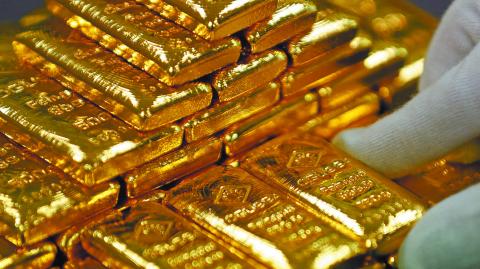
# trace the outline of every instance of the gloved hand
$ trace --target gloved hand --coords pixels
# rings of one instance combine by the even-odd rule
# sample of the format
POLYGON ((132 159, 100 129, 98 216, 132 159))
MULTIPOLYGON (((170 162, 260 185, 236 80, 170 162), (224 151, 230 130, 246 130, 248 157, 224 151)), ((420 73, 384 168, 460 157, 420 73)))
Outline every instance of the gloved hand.
POLYGON ((456 0, 449 9, 444 17, 434 38, 426 62, 426 69, 420 84, 420 93, 402 108, 369 127, 346 131, 338 135, 332 143, 368 165, 391 177, 399 177, 416 168, 446 154, 456 148, 480 135, 480 0, 456 0))
MULTIPOLYGON (((401 109, 370 127, 343 132, 333 140, 335 144, 357 158, 387 175, 394 177, 403 175, 419 166, 442 156, 454 149, 480 135, 480 0, 456 0, 446 13, 432 42, 426 64, 426 70, 420 84, 420 93, 401 109)), ((447 199, 431 209, 411 231, 400 250, 399 261, 400 268, 413 269, 459 269, 480 268, 480 183, 447 199)))

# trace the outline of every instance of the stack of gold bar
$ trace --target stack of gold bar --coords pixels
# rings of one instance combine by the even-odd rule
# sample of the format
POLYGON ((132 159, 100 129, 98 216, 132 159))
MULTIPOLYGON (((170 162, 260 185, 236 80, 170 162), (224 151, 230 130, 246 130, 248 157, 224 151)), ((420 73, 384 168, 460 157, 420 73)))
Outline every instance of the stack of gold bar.
MULTIPOLYGON (((279 0, 46 0, 46 10, 36 11, 22 18, 18 25, 0 25, 0 268, 47 268, 54 265, 69 268, 294 268, 364 267, 378 260, 380 265, 396 252, 409 228, 422 216, 428 204, 409 192, 428 187, 402 182, 406 189, 333 148, 327 141, 341 130, 367 125, 376 121, 382 113, 400 105, 412 94, 423 69, 423 57, 436 24, 433 18, 404 1, 370 0, 347 1, 279 0)), ((464 185, 451 187, 459 191, 464 185)))

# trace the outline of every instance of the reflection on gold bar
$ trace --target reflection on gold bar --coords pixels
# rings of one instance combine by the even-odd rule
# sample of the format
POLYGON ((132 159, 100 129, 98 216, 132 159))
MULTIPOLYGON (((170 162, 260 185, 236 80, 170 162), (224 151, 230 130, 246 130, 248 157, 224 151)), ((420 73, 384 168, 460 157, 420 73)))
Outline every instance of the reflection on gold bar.
POLYGON ((323 114, 327 112, 348 104, 354 101, 354 100, 372 90, 371 86, 358 81, 351 81, 344 83, 335 83, 330 86, 326 86, 318 89, 318 92, 320 96, 320 109, 323 114))
POLYGON ((47 5, 50 11, 63 19, 73 28, 79 29, 86 35, 138 67, 158 78, 163 82, 169 85, 178 85, 199 78, 236 61, 240 55, 241 45, 239 40, 230 38, 213 42, 206 41, 174 23, 162 18, 149 10, 145 6, 137 4, 133 1, 117 0, 48 0, 47 5))
POLYGON ((140 202, 127 210, 116 212, 106 221, 95 225, 84 232, 82 239, 82 244, 89 254, 99 260, 108 268, 244 268, 258 268, 255 262, 244 255, 238 257, 231 252, 240 253, 231 248, 227 250, 204 234, 202 230, 177 215, 156 201, 140 202), (253 266, 249 266, 247 262, 251 262, 253 266))
POLYGON ((243 98, 240 98, 234 101, 222 104, 219 104, 209 109, 194 116, 184 124, 186 141, 188 142, 196 141, 207 137, 230 126, 235 123, 245 119, 275 104, 280 99, 280 83, 272 82, 258 89, 251 94, 243 98))
POLYGON ((6 240, 0 237, 0 268, 18 268, 41 269, 45 269, 50 267, 54 260, 56 255, 57 249, 53 244, 49 243, 42 243, 27 247, 19 249, 6 240))
POLYGON ((14 43, 16 52, 20 59, 33 65, 47 75, 56 79, 65 86, 75 91, 136 128, 145 131, 156 129, 164 125, 190 115, 210 105, 212 97, 212 91, 209 85, 202 83, 193 83, 174 89, 164 85, 154 78, 131 66, 120 58, 102 48, 92 41, 84 37, 78 32, 62 26, 55 26, 58 31, 47 31, 37 30, 25 32, 17 36, 14 43))
POLYGON ((64 269, 104 269, 107 267, 104 267, 101 263, 96 260, 92 258, 86 258, 86 259, 79 261, 67 261, 63 266, 64 269))
POLYGON ((278 6, 271 18, 256 24, 246 31, 246 38, 250 45, 253 53, 257 53, 268 49, 289 39, 294 36, 310 29, 315 20, 317 8, 313 1, 309 0, 278 0, 278 6))
POLYGON ((227 155, 232 156, 237 155, 270 138, 292 130, 315 116, 319 112, 318 103, 318 96, 314 94, 308 94, 295 100, 282 103, 276 106, 271 111, 266 111, 256 116, 247 119, 233 126, 226 131, 224 135, 224 142, 227 155))
POLYGON ((185 146, 185 147, 154 160, 138 168, 127 174, 125 178, 127 185, 128 197, 135 197, 152 190, 157 187, 162 186, 182 177, 199 170, 218 161, 220 157, 222 149, 222 141, 216 138, 213 138, 185 146))
POLYGON ((171 126, 165 127, 153 133, 140 133, 74 93, 62 87, 58 84, 35 73, 24 72, 20 75, 4 78, 1 85, 2 92, 0 100, 0 129, 11 139, 28 149, 86 185, 93 185, 108 180, 133 168, 145 162, 153 159, 180 146, 182 142, 183 130, 177 126, 171 126))
POLYGON ((344 45, 330 51, 318 58, 313 62, 307 65, 299 67, 291 68, 281 76, 283 94, 287 97, 303 93, 312 88, 319 87, 315 84, 325 84, 343 77, 359 68, 358 64, 353 64, 358 61, 356 55, 360 57, 367 54, 371 48, 372 42, 368 37, 362 36, 358 36, 352 40, 349 44, 344 45))
POLYGON ((343 45, 351 41, 355 36, 359 27, 357 21, 351 17, 330 9, 325 9, 318 12, 316 21, 308 33, 300 35, 292 39, 288 44, 288 51, 292 58, 293 62, 293 66, 298 66, 310 62, 323 55, 327 52, 341 45, 343 45))
POLYGON ((260 0, 238 1, 231 0, 223 1, 218 1, 202 0, 193 2, 184 0, 135 0, 145 5, 156 12, 193 32, 202 37, 210 40, 214 40, 226 37, 241 30, 250 26, 256 22, 268 18, 275 10, 277 4, 277 0, 260 0))
POLYGON ((286 69, 288 62, 287 56, 284 52, 277 50, 271 50, 258 55, 253 55, 247 59, 244 63, 240 63, 226 68, 220 71, 213 79, 213 86, 218 93, 219 98, 221 102, 229 101, 252 91, 260 86, 262 86, 273 80, 286 69))
POLYGON ((411 191, 417 195, 428 204, 433 205, 470 186, 480 182, 480 163, 469 164, 471 165, 450 163, 445 160, 441 160, 434 163, 429 169, 418 175, 407 177, 397 180, 397 183, 411 191))
POLYGON ((363 240, 367 247, 395 248, 399 246, 399 238, 405 234, 407 228, 422 216, 425 208, 415 198, 397 185, 333 148, 330 144, 317 135, 299 132, 288 136, 281 137, 255 149, 247 156, 242 164, 244 168, 271 184, 281 187, 285 193, 293 192, 298 201, 315 214, 324 214, 336 220, 338 224, 337 228, 363 240))
POLYGON ((329 268, 334 265, 360 253, 362 250, 358 243, 347 238, 327 226, 324 221, 309 213, 282 194, 241 169, 216 166, 198 175, 183 181, 169 193, 168 203, 206 229, 252 257, 272 268, 329 268))
POLYGON ((328 111, 311 120, 301 127, 302 130, 327 139, 331 139, 337 133, 349 127, 353 124, 363 119, 372 117, 377 115, 380 110, 380 101, 378 96, 374 93, 369 93, 352 101, 342 106, 330 111, 328 111))
POLYGON ((391 107, 397 107, 407 102, 416 91, 416 87, 418 82, 420 78, 423 73, 424 67, 424 59, 422 58, 412 63, 407 65, 401 69, 398 74, 393 78, 387 79, 380 83, 379 94, 382 99, 387 106, 391 107))
POLYGON ((330 3, 334 5, 342 8, 359 16, 363 19, 367 18, 376 14, 377 10, 377 3, 375 3, 379 0, 326 0, 330 3))
POLYGON ((0 134, 0 179, 1 183, 0 194, 3 198, 0 202, 0 206, 2 213, 0 233, 16 245, 22 245, 36 243, 66 228, 83 219, 115 206, 120 188, 118 184, 112 183, 99 186, 95 188, 85 188, 46 163, 10 142, 6 137, 0 134))

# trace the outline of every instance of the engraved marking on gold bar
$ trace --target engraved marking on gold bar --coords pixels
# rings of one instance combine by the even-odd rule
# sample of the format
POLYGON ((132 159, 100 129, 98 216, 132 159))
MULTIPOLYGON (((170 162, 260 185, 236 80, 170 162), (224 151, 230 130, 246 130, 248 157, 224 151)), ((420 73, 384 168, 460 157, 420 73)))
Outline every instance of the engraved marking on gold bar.
POLYGON ((360 35, 355 38, 348 44, 343 45, 324 53, 315 60, 307 65, 288 69, 281 77, 283 94, 288 97, 303 93, 310 89, 315 88, 314 83, 321 84, 325 84, 343 77, 357 69, 359 69, 357 57, 361 58, 368 53, 372 46, 372 41, 367 37, 360 35))
POLYGON ((280 98, 280 83, 272 82, 256 90, 251 94, 243 98, 230 102, 217 105, 203 112, 198 113, 185 123, 185 135, 187 142, 195 141, 209 136, 230 126, 235 123, 247 118, 269 107, 273 106, 280 98))
POLYGON ((181 0, 135 0, 145 5, 151 9, 157 12, 164 17, 169 19, 202 37, 211 40, 215 40, 229 36, 255 23, 271 16, 276 8, 277 0, 252 0, 239 2, 234 0, 222 1, 216 1, 202 0, 193 2, 181 0))
POLYGON ((363 251, 356 242, 345 237, 333 230, 320 219, 309 213, 282 194, 241 169, 217 166, 181 182, 178 186, 171 190, 167 202, 200 225, 224 240, 272 268, 328 268, 363 251))
POLYGON ((255 89, 272 81, 286 69, 288 62, 287 56, 284 52, 277 50, 271 50, 258 55, 253 55, 247 59, 244 63, 242 63, 227 67, 216 74, 213 80, 213 86, 218 93, 220 102, 226 102, 251 92, 255 89))
POLYGON ((256 24, 247 30, 245 34, 246 38, 250 45, 253 53, 257 53, 263 51, 283 42, 300 33, 307 31, 315 21, 317 9, 313 1, 307 0, 279 0, 277 8, 271 18, 256 24))
POLYGON ((14 43, 16 52, 19 58, 35 66, 45 74, 56 79, 65 86, 74 90, 111 113, 117 116, 137 129, 145 131, 152 130, 192 114, 210 105, 212 97, 212 91, 209 85, 202 83, 191 83, 176 89, 171 88, 164 85, 154 78, 131 66, 118 57, 82 36, 79 32, 60 26, 52 26, 59 30, 43 31, 39 30, 25 32, 17 36, 14 43))
POLYGON ((66 21, 70 27, 78 29, 91 38, 98 41, 101 45, 111 50, 118 55, 169 85, 178 85, 199 78, 236 61, 240 56, 241 44, 239 40, 231 38, 210 42, 206 41, 183 28, 157 15, 144 6, 131 1, 117 0, 47 0, 47 6, 52 12, 66 21))
POLYGON ((200 141, 193 144, 186 145, 185 147, 154 160, 128 173, 125 178, 127 185, 127 189, 129 197, 135 197, 147 192, 155 188, 169 183, 175 180, 199 170, 218 161, 220 157, 222 149, 222 141, 217 138, 212 138, 204 141, 200 141))
POLYGON ((51 243, 42 243, 23 248, 18 249, 14 247, 11 243, 4 239, 0 237, 0 268, 20 268, 43 269, 49 268, 53 262, 55 258, 57 251, 56 247, 51 243))
POLYGON ((314 60, 318 57, 321 57, 324 53, 349 42, 355 37, 359 26, 356 20, 351 17, 331 9, 325 8, 317 13, 317 19, 308 33, 299 35, 288 42, 288 51, 292 58, 293 62, 293 66, 298 66, 314 60))
POLYGON ((162 128, 154 133, 140 133, 74 93, 62 87, 58 84, 35 73, 26 73, 23 77, 10 77, 1 84, 0 107, 0 126, 3 133, 13 140, 59 168, 84 184, 91 185, 101 183, 127 171, 145 162, 153 159, 180 146, 183 138, 183 130, 175 125, 162 128))
POLYGON ((380 244, 391 244, 381 240, 401 233, 408 227, 422 216, 424 209, 423 205, 409 193, 392 182, 338 151, 317 135, 301 132, 276 139, 254 150, 247 156, 242 164, 244 168, 287 193, 294 194, 297 200, 313 213, 320 214, 325 214, 336 220, 339 224, 338 228, 362 239, 367 247, 375 248, 380 244))
POLYGON ((314 94, 309 94, 296 99, 283 102, 276 106, 270 111, 266 111, 258 115, 254 116, 234 125, 225 132, 223 138, 227 155, 232 156, 237 155, 268 139, 292 130, 318 114, 319 109, 318 100, 318 96, 314 94))
POLYGON ((114 213, 114 216, 87 229, 84 233, 82 239, 82 244, 89 254, 99 260, 108 268, 226 268, 257 268, 258 263, 232 248, 225 249, 202 230, 195 226, 157 202, 140 202, 126 210, 114 213))
POLYGON ((98 186, 94 188, 85 188, 57 170, 47 163, 14 144, 4 136, 0 134, 0 193, 2 197, 0 201, 0 213, 3 217, 0 221, 2 228, 0 233, 16 245, 32 244, 40 241, 67 228, 82 219, 86 218, 115 206, 120 188, 118 184, 112 183, 98 186))

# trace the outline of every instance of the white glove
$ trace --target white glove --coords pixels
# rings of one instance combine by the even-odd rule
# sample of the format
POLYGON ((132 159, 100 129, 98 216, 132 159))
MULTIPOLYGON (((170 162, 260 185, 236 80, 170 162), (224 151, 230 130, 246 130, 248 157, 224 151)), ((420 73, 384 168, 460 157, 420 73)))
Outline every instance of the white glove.
POLYGON ((332 143, 368 165, 391 177, 399 177, 416 168, 446 154, 456 148, 480 135, 480 4, 480 0, 456 0, 449 9, 444 17, 434 38, 427 58, 426 69, 420 84, 420 93, 402 108, 369 127, 350 130, 339 134, 332 143))

